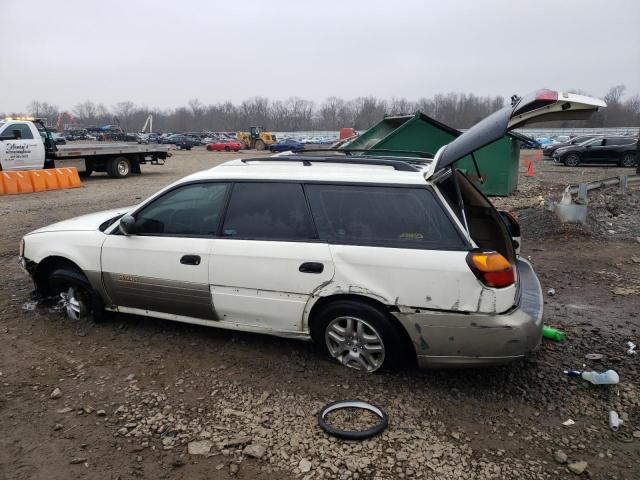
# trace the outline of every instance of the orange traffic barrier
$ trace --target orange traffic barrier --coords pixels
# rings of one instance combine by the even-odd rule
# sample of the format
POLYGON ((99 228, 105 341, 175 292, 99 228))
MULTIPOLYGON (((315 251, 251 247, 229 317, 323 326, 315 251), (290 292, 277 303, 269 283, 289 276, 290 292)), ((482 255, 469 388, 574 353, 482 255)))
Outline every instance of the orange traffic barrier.
POLYGON ((4 188, 4 192, 9 195, 16 194, 20 193, 19 190, 16 178, 10 174, 13 172, 2 172, 2 181, 4 188))
POLYGON ((33 192, 33 188, 27 172, 14 171, 12 172, 6 172, 15 178, 18 186, 19 193, 29 193, 33 192))
POLYGON ((26 172, 29 176, 30 181, 34 192, 46 191, 47 189, 46 181, 42 171, 35 170, 26 172))
POLYGON ((54 174, 52 170, 41 170, 45 180, 46 190, 53 190, 61 188, 59 183, 57 175, 54 174))
POLYGON ((60 189, 64 189, 72 187, 71 186, 70 177, 68 169, 56 168, 55 173, 58 179, 59 187, 60 189))
POLYGON ((540 161, 542 158, 542 151, 538 149, 535 153, 535 159, 536 161, 540 161))
POLYGON ((0 195, 9 195, 23 193, 39 192, 51 190, 71 188, 76 188, 81 186, 81 182, 77 168, 63 168, 22 171, 0 171, 0 195))
POLYGON ((76 188, 81 186, 81 182, 77 169, 74 167, 70 168, 64 168, 69 172, 69 176, 70 184, 72 188, 76 188))

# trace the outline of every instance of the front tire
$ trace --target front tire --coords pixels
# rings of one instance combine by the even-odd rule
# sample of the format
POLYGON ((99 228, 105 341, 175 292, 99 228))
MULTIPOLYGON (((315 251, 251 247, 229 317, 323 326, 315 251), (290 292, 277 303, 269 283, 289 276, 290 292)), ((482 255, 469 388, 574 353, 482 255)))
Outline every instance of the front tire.
POLYGON ((261 140, 256 140, 255 145, 255 149, 260 151, 265 150, 265 143, 261 140))
POLYGON ((339 300, 326 305, 315 317, 311 327, 313 339, 324 353, 345 366, 370 373, 374 372, 382 368, 397 366, 402 359, 403 345, 403 339, 387 312, 368 303, 351 300, 339 300))
POLYGON ((626 153, 621 157, 620 162, 620 166, 625 168, 634 167, 637 165, 637 161, 634 154, 628 153, 626 153))
POLYGON ((65 295, 66 301, 65 312, 66 316, 69 320, 76 321, 88 318, 90 316, 97 322, 103 320, 107 315, 103 303, 98 294, 94 291, 86 277, 80 270, 71 266, 63 266, 53 270, 48 277, 49 288, 49 292, 54 293, 61 293, 65 295))
POLYGON ((567 155, 564 160, 564 164, 567 166, 573 167, 577 167, 580 163, 580 158, 578 154, 573 153, 568 155, 567 155))

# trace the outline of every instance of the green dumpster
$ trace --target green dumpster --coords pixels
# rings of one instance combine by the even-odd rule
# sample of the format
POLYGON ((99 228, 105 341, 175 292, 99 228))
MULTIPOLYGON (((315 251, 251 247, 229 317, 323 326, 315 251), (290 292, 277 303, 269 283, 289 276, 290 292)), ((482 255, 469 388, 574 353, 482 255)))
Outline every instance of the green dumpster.
MULTIPOLYGON (((372 149, 405 150, 428 152, 435 154, 440 147, 449 143, 462 132, 435 120, 418 111, 415 115, 389 116, 341 148, 348 149, 372 149)), ((471 157, 465 157, 456 163, 457 168, 465 172, 485 194, 507 196, 518 187, 519 143, 517 139, 508 135, 474 152, 484 183, 480 183, 471 157)), ((409 154, 380 152, 379 155, 409 156, 409 154)))

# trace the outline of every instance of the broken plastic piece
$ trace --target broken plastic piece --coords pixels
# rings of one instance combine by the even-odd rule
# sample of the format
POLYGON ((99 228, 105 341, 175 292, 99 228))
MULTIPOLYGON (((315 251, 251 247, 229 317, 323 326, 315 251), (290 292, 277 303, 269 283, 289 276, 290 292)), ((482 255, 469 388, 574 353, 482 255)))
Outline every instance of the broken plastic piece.
POLYGON ((612 431, 617 431, 624 422, 623 420, 619 418, 618 414, 614 411, 613 410, 608 412, 608 418, 609 426, 612 431))
POLYGON ((634 343, 630 341, 629 341, 624 345, 626 345, 628 349, 626 353, 628 354, 626 355, 633 355, 637 354, 636 347, 637 349, 637 345, 634 343))

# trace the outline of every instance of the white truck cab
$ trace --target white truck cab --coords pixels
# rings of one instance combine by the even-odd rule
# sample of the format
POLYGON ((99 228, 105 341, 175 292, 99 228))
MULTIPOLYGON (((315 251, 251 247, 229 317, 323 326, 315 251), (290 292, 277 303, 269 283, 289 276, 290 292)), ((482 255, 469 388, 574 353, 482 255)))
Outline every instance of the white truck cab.
POLYGON ((40 169, 44 168, 46 155, 44 141, 43 137, 32 121, 6 119, 0 121, 0 165, 3 170, 21 170, 40 169))

